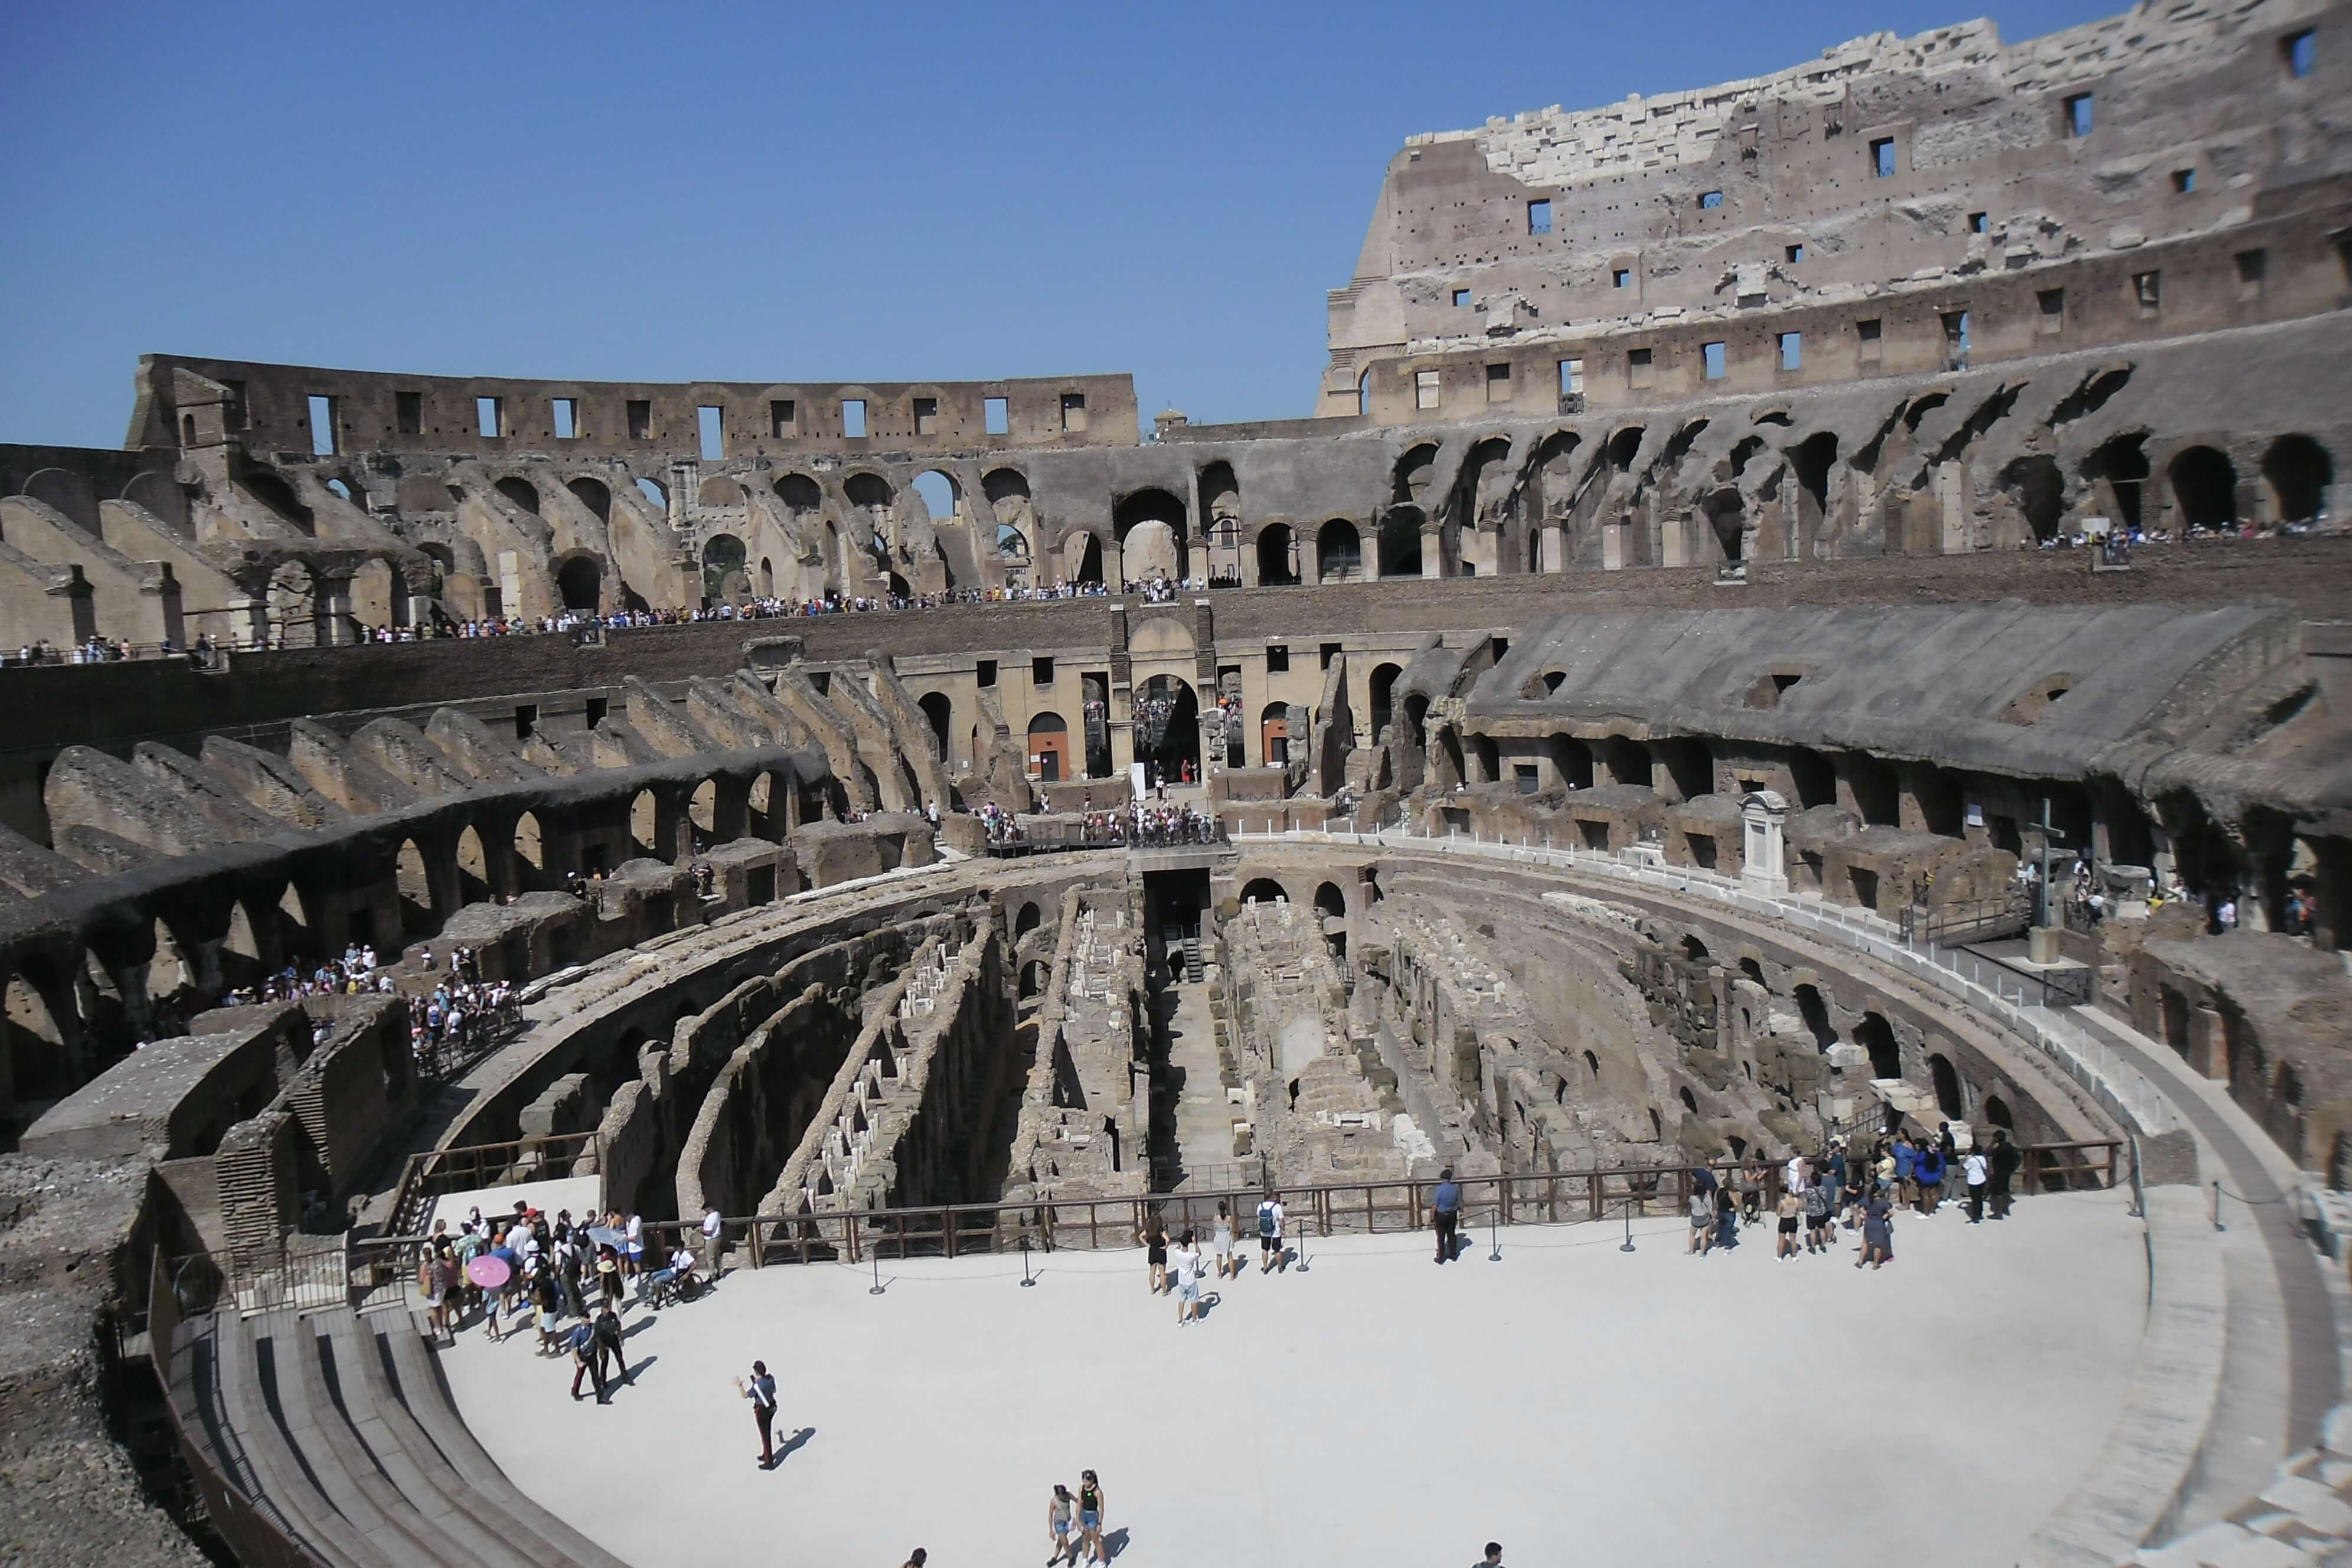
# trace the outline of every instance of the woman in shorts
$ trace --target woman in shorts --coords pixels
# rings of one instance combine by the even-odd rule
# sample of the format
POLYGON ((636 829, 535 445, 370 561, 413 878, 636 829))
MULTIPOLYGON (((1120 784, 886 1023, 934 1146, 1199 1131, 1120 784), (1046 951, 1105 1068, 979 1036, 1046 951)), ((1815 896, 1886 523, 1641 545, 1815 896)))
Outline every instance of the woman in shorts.
POLYGON ((1220 1199, 1213 1237, 1217 1278, 1222 1279, 1237 1274, 1234 1251, 1234 1227, 1228 1202, 1220 1199))
POLYGON ((1832 1246, 1834 1223, 1832 1198, 1825 1184, 1817 1182, 1808 1189, 1804 1200, 1806 1217, 1806 1247, 1809 1252, 1828 1251, 1832 1246))
POLYGON ((1105 1506, 1104 1494, 1096 1472, 1090 1468, 1082 1472, 1082 1483, 1078 1494, 1079 1521, 1082 1545, 1092 1562, 1104 1563, 1108 1562, 1102 1538, 1105 1506))
POLYGON ((1152 1293, 1164 1293, 1168 1284, 1168 1264, 1167 1235, 1160 1218, 1157 1214, 1147 1215, 1137 1238, 1147 1248, 1147 1268, 1150 1289, 1152 1293))
POLYGON ((1776 1240, 1776 1259, 1794 1257, 1798 1252, 1800 1223, 1805 1213, 1805 1200, 1793 1190, 1784 1192, 1777 1206, 1778 1226, 1776 1240))
POLYGON ((1690 1240, 1687 1251, 1703 1256, 1712 1248, 1716 1220, 1714 1193, 1703 1188, 1693 1190, 1689 1208, 1690 1240))
POLYGON ((1047 1568, 1066 1561, 1073 1565, 1078 1562, 1079 1542, 1076 1521, 1075 1497, 1066 1486, 1057 1482, 1053 1487, 1054 1495, 1049 1504, 1049 1542, 1055 1549, 1046 1561, 1047 1568))

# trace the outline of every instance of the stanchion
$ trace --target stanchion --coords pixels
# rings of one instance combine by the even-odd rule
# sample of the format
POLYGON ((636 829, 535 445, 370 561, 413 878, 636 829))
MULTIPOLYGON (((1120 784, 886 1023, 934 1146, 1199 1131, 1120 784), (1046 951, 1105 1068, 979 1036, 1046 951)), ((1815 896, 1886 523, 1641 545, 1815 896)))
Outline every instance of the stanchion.
POLYGON ((1499 1203, 1490 1215, 1490 1244, 1492 1248, 1488 1261, 1498 1262, 1503 1260, 1499 1248, 1499 1203))
POLYGON ((1030 1238, 1024 1227, 1021 1239, 1021 1244, 1024 1269, 1024 1277, 1021 1283, 1024 1288, 1033 1288, 1035 1282, 1030 1272, 1029 1259, 1030 1245, 1030 1238))
POLYGON ((1632 1210, 1635 1198, 1629 1196, 1624 1209, 1625 1227, 1625 1238, 1620 1249, 1623 1253, 1630 1253, 1636 1250, 1631 1233, 1631 1221, 1632 1210))
POLYGON ((875 1282, 869 1289, 869 1296, 878 1296, 885 1293, 885 1289, 879 1279, 879 1266, 878 1246, 874 1251, 874 1269, 875 1282))

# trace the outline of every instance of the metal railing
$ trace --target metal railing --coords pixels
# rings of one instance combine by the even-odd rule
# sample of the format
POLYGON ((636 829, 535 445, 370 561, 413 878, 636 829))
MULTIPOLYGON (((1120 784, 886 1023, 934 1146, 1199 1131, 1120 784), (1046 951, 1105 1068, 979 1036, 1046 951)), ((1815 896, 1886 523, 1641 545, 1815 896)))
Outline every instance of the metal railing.
POLYGON ((1476 836, 1425 836, 1391 827, 1371 832, 1285 830, 1235 836, 1243 842, 1309 843, 1469 854, 1587 873, 1657 891, 1696 896, 1781 921, 1869 954, 1927 983, 1996 1022, 2033 1047, 2144 1137, 2183 1128, 2187 1124, 2158 1086, 2132 1063, 2053 1009, 2028 1001, 2021 983, 2010 994, 1997 973, 1987 986, 1979 961, 1974 975, 1959 972, 1975 956, 1929 941, 1923 948, 1905 942, 1897 927, 1868 911, 1759 890, 1737 879, 1694 868, 1624 859, 1610 852, 1483 840, 1476 836))
POLYGON ((404 1165, 385 1218, 385 1232, 404 1235, 421 1229, 425 1203, 448 1193, 572 1174, 586 1154, 589 1170, 602 1170, 603 1160, 595 1131, 588 1131, 528 1138, 495 1143, 425 1151, 411 1155, 404 1165))

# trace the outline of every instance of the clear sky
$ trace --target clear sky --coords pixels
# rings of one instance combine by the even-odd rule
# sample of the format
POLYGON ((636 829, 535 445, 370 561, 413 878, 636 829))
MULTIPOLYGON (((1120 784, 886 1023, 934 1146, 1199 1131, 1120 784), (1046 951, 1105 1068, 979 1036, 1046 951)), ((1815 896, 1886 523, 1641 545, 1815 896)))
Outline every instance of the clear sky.
POLYGON ((1324 356, 1324 291, 1347 282, 1386 163, 1406 136, 1557 103, 1574 108, 1780 69, 1870 30, 1912 32, 1987 14, 2012 41, 2124 8, 2124 0, 1641 5, 1034 5, 474 4, 133 5, 115 0, 16 0, 0 110, 0 442, 119 446, 128 423, 136 355, 151 351, 416 373, 635 380, 908 380, 1132 371, 1145 413, 1176 405, 1202 423, 1308 415, 1324 356))

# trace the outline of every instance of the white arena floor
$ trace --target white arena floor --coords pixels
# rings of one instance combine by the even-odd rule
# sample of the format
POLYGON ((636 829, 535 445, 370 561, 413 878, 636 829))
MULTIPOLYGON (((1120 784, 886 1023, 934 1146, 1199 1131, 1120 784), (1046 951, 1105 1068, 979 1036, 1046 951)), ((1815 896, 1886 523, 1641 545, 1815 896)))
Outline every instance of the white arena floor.
POLYGON ((1895 1264, 1857 1273, 1849 1236, 1835 1257, 1775 1261, 1768 1219, 1731 1255, 1685 1258, 1679 1222, 1637 1223, 1633 1255, 1612 1226, 1507 1229, 1496 1264, 1483 1228, 1459 1263, 1436 1268, 1426 1236, 1309 1240, 1309 1271, 1229 1283, 1202 1324, 1179 1330, 1170 1300, 1146 1296, 1141 1252, 1055 1255, 1024 1290, 1018 1258, 883 1265, 879 1298, 867 1270, 832 1266, 740 1269, 695 1304, 628 1315, 635 1383, 605 1408, 568 1399, 569 1361, 539 1360, 528 1334, 493 1345, 475 1328, 443 1361, 463 1415, 513 1480, 622 1557, 644 1567, 753 1563, 897 1566, 919 1544, 935 1568, 1043 1563, 1050 1483, 1098 1470, 1121 1563, 1468 1565, 1496 1539, 1511 1564, 1805 1564, 1811 1568, 1978 1568, 2006 1562, 2086 1470, 2121 1405, 2143 1322, 2146 1255, 2120 1193, 2021 1199, 2011 1221, 1969 1228, 1959 1212, 1897 1221, 1895 1264), (757 1356, 780 1378, 779 1439, 807 1431, 773 1471, 759 1470, 754 1421, 730 1382, 757 1356))

